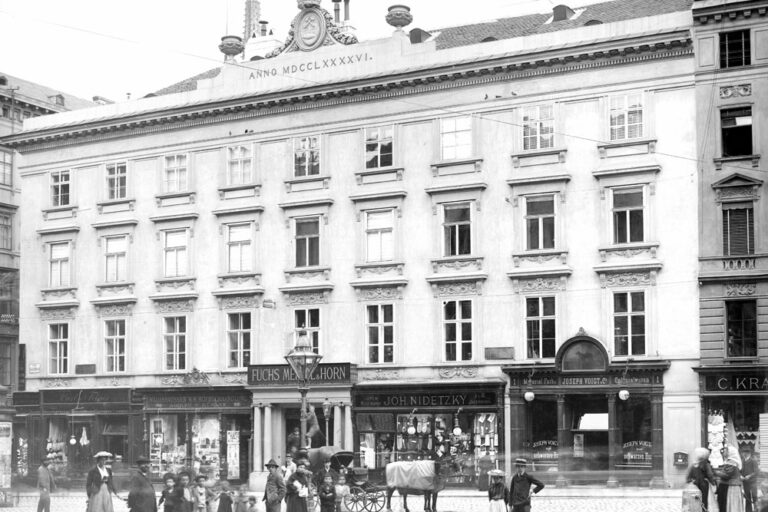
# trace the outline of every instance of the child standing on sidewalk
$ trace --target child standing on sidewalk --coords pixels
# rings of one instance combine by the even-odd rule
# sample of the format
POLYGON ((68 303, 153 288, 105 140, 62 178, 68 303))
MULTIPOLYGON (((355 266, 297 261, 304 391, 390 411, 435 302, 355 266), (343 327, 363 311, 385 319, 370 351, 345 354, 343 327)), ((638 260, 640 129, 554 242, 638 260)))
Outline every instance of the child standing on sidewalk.
POLYGON ((509 500, 509 492, 504 483, 504 472, 498 469, 494 469, 489 472, 491 482, 488 491, 489 503, 490 501, 489 512, 507 512, 507 507, 509 500))

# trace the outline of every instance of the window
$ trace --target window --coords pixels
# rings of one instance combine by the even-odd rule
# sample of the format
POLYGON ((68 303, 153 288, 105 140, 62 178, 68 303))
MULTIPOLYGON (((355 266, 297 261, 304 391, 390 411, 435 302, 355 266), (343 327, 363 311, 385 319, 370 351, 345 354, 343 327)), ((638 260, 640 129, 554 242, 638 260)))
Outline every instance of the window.
POLYGON ((163 332, 165 351, 165 370, 182 370, 186 369, 186 338, 187 328, 185 315, 184 316, 168 317, 163 318, 163 332))
POLYGON ((0 343, 0 385, 8 387, 11 386, 12 350, 12 343, 0 343))
POLYGON ((750 35, 750 30, 742 30, 740 31, 728 32, 720 34, 720 67, 723 68, 746 66, 751 64, 750 35))
POLYGON ((2 117, 5 118, 10 118, 11 116, 10 111, 11 113, 10 107, 6 106, 3 106, 2 109, 2 117))
POLYGON ((0 151, 0 185, 12 185, 12 153, 4 151, 0 151))
POLYGON ((727 357, 755 357, 757 354, 757 326, 756 301, 752 300, 745 301, 726 301, 727 329, 727 357))
POLYGON ((472 153, 472 120, 471 116, 442 119, 440 128, 441 152, 441 159, 446 160, 471 157, 472 153))
POLYGON ((49 243, 49 285, 52 287, 65 287, 70 285, 70 266, 71 248, 69 242, 49 243))
POLYGON ((171 193, 184 192, 188 190, 187 157, 186 155, 165 156, 164 183, 165 193, 171 193))
POLYGON ((555 358, 555 297, 530 297, 526 299, 526 323, 527 357, 530 359, 549 358, 555 358))
POLYGON ((372 211, 366 212, 366 261, 371 262, 391 261, 394 257, 394 246, 393 229, 394 219, 393 210, 385 210, 383 211, 372 211))
POLYGON ((613 294, 614 312, 614 333, 615 355, 619 356, 636 355, 644 355, 646 342, 645 329, 645 292, 617 292, 613 294))
POLYGON ((443 321, 445 352, 445 357, 446 361, 468 361, 472 360, 472 340, 473 336, 472 315, 472 300, 449 300, 443 302, 443 321))
POLYGON ((69 346, 68 348, 69 336, 69 323, 59 323, 48 325, 49 366, 49 374, 68 374, 69 346))
POLYGON ((527 250, 551 249, 555 247, 555 201, 553 195, 526 197, 526 216, 527 250))
POLYGON ((444 218, 443 223, 444 245, 444 256, 455 256, 471 254, 471 210, 469 202, 456 204, 444 205, 444 218))
POLYGON ((393 126, 384 127, 366 128, 365 132, 366 144, 365 148, 366 152, 366 169, 373 169, 383 167, 388 167, 393 165, 393 126))
POLYGON ((14 109, 13 112, 13 119, 17 121, 21 121, 22 117, 21 116, 21 110, 19 109, 14 109))
POLYGON ((368 351, 368 363, 392 363, 394 359, 394 329, 393 304, 382 304, 380 305, 370 305, 366 306, 366 331, 368 351))
POLYGON ((240 368, 249 365, 251 361, 251 313, 228 313, 228 329, 227 333, 229 346, 228 368, 240 368))
POLYGON ((228 148, 228 172, 227 177, 228 185, 234 186, 248 184, 252 183, 252 152, 250 146, 234 146, 228 148))
POLYGON ((314 352, 319 354, 320 332, 320 312, 319 308, 303 308, 294 310, 294 324, 296 336, 300 330, 306 331, 311 343, 314 352))
POLYGON ((615 244, 638 242, 644 241, 644 222, 643 191, 640 187, 630 189, 619 189, 613 190, 613 239, 615 244))
POLYGON ((119 163, 115 164, 106 165, 108 200, 115 200, 127 198, 127 167, 125 163, 119 163))
POLYGON ((7 214, 0 214, 0 249, 8 250, 12 250, 12 216, 7 214))
POLYGON ((70 206, 70 170, 65 170, 63 171, 55 171, 51 172, 51 203, 53 207, 70 206))
POLYGON ((320 141, 319 136, 309 136, 296 139, 294 143, 294 177, 300 177, 320 175, 320 141))
POLYGON ((300 267, 315 266, 319 265, 320 234, 319 233, 320 221, 316 216, 311 218, 297 219, 295 222, 296 263, 296 267, 300 267))
POLYGON ((127 280, 127 260, 128 238, 125 234, 120 236, 108 237, 105 238, 105 281, 109 283, 116 282, 121 282, 127 280))
POLYGON ((187 275, 188 271, 188 242, 186 229, 182 229, 164 232, 164 277, 177 277, 187 275))
POLYGON ((123 319, 109 320, 105 321, 106 368, 106 372, 124 372, 126 369, 126 321, 123 319))
POLYGON ((228 272, 232 273, 239 272, 246 272, 251 271, 252 267, 251 234, 251 225, 247 223, 245 224, 228 225, 228 239, 227 243, 228 263, 228 272))
POLYGON ((752 120, 751 107, 742 107, 738 108, 721 110, 721 128, 722 156, 726 157, 752 155, 753 150, 752 141, 752 120))
POLYGON ((610 140, 620 140, 636 138, 643 136, 643 115, 642 94, 630 94, 630 95, 610 97, 610 140))
POLYGON ((729 256, 754 254, 754 220, 753 207, 751 203, 731 203, 723 206, 723 256, 729 256))
POLYGON ((539 106, 525 107, 523 110, 523 150, 530 150, 552 148, 554 144, 554 121, 553 106, 539 106))

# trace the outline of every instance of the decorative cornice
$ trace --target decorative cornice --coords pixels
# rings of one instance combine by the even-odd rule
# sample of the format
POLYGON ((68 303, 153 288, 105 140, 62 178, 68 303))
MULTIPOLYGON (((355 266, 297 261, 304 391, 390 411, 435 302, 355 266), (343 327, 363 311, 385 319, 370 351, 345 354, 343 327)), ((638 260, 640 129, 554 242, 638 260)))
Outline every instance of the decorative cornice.
POLYGON ((43 321, 66 320, 74 319, 76 307, 71 306, 65 307, 40 308, 40 316, 43 321))
POLYGON ((605 49, 580 53, 544 60, 532 60, 507 63, 513 56, 503 56, 479 65, 475 62, 459 63, 452 66, 422 71, 423 76, 415 76, 415 71, 398 79, 391 76, 347 82, 345 86, 330 91, 319 86, 288 92, 279 92, 256 96, 250 93, 234 98, 213 101, 193 107, 168 108, 161 111, 140 113, 122 118, 86 122, 75 128, 59 126, 33 132, 25 132, 4 138, 4 144, 13 147, 32 146, 31 151, 41 150, 82 143, 87 136, 92 142, 148 134, 155 134, 179 129, 307 110, 336 105, 380 100, 466 86, 472 86, 532 77, 624 65, 639 62, 683 57, 694 53, 688 31, 677 31, 652 44, 627 44, 613 50, 605 49))
POLYGON ((741 2, 737 4, 730 5, 718 3, 717 5, 709 6, 696 9, 695 3, 692 10, 694 19, 701 25, 705 25, 711 21, 715 23, 720 23, 724 21, 735 21, 740 17, 748 19, 754 15, 764 17, 768 11, 767 5, 758 6, 747 2, 741 2))
POLYGON ((723 86, 719 88, 719 97, 722 99, 728 99, 738 97, 746 97, 751 96, 752 92, 752 84, 741 84, 737 85, 723 86))
POLYGON ((456 367, 452 367, 438 368, 437 372, 440 378, 445 379, 455 379, 468 378, 472 379, 478 377, 479 369, 476 367, 472 367, 458 366, 456 367))
POLYGON ((728 297, 734 297, 751 296, 755 295, 756 291, 756 282, 738 282, 736 283, 725 283, 725 295, 728 297))

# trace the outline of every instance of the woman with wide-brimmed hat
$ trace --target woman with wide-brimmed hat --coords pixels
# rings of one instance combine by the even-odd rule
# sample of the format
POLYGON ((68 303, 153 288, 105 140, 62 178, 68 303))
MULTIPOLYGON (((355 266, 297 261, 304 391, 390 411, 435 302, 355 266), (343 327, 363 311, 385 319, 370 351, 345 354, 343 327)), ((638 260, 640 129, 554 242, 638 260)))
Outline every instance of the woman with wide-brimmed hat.
POLYGON ((86 490, 88 497, 88 501, 87 512, 114 512, 111 493, 119 497, 114 487, 111 469, 106 466, 106 462, 113 457, 111 453, 104 451, 99 451, 93 456, 96 460, 96 465, 88 472, 86 483, 86 490))
POLYGON ((307 500, 311 491, 310 484, 312 476, 312 472, 308 469, 310 462, 306 459, 301 459, 296 462, 297 469, 291 475, 286 482, 286 494, 285 498, 286 506, 286 512, 308 512, 307 500))
POLYGON ((504 482, 504 472, 499 469, 492 469, 488 472, 491 482, 488 487, 489 507, 489 512, 507 512, 507 509, 509 501, 509 491, 504 482))

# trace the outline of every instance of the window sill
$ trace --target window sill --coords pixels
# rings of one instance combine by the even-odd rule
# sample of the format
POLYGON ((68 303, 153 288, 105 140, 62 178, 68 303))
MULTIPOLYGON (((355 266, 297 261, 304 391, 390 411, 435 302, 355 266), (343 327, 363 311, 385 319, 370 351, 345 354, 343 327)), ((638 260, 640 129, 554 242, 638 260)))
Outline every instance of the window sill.
POLYGON ((469 157, 467 158, 463 158, 437 161, 431 164, 432 173, 434 177, 446 174, 455 174, 475 172, 482 172, 482 167, 483 159, 479 157, 469 157))
POLYGON ((291 281, 296 279, 313 280, 321 279, 326 281, 329 280, 331 268, 324 266, 310 266, 306 267, 296 268, 285 270, 284 275, 287 283, 291 283, 291 281))
POLYGON ((195 285, 196 281, 196 277, 174 277, 170 278, 160 278, 155 280, 156 292, 178 291, 184 290, 194 292, 195 285))
POLYGON ((126 281, 122 282, 119 282, 96 284, 97 296, 102 296, 106 292, 110 292, 113 294, 115 294, 126 291, 130 294, 132 294, 134 289, 135 283, 133 282, 126 281))
POLYGON ((382 277, 390 275, 393 276, 403 276, 404 263, 400 261, 385 261, 381 262, 375 262, 359 264, 355 265, 356 278, 363 278, 367 276, 377 276, 382 277))
POLYGON ((554 259, 559 259, 559 263, 566 264, 567 260, 568 251, 564 250, 553 249, 549 250, 531 250, 512 254, 514 267, 520 267, 520 263, 527 262, 542 264, 546 263, 554 259))
POLYGON ((167 206, 171 206, 181 204, 194 204, 196 199, 196 192, 192 191, 186 191, 182 192, 164 193, 155 195, 156 206, 160 207, 167 206))
POLYGON ((438 274, 445 272, 452 272, 482 271, 483 263, 484 258, 470 255, 464 255, 460 256, 454 256, 437 258, 430 261, 433 273, 438 274))
POLYGON ((567 148, 547 148, 545 149, 525 150, 511 155, 513 166, 517 168, 530 166, 558 164, 565 163, 567 148))
POLYGON ((96 203, 98 213, 108 213, 120 211, 124 211, 128 210, 130 211, 134 210, 135 204, 135 199, 120 199, 116 200, 102 201, 96 203))
POLYGON ((723 166, 733 163, 740 162, 747 162, 747 161, 751 163, 751 167, 755 168, 759 167, 760 155, 758 154, 751 155, 745 155, 725 157, 714 158, 713 161, 715 166, 715 170, 719 171, 722 170, 723 166))
POLYGON ((391 166, 393 167, 382 167, 370 169, 366 169, 362 171, 356 171, 355 173, 357 184, 360 185, 368 183, 373 183, 391 181, 402 181, 403 179, 404 168, 391 166))
POLYGON ((290 179, 284 181, 285 186, 288 193, 329 188, 330 176, 326 175, 314 175, 312 176, 298 177, 290 179))
POLYGON ((642 254, 648 254, 651 259, 656 259, 657 255, 657 250, 659 246, 659 242, 639 242, 635 243, 619 244, 598 248, 601 261, 605 262, 609 256, 616 256, 628 258, 642 254))
POLYGON ((76 294, 77 290, 77 287, 67 286, 69 287, 53 287, 45 288, 41 289, 42 300, 45 301, 67 299, 77 300, 76 294))
POLYGON ((217 275, 217 278, 219 287, 223 289, 238 285, 242 285, 247 284, 255 286, 260 286, 261 282, 261 274, 253 272, 241 272, 237 273, 225 273, 217 275))
POLYGON ((229 185, 218 188, 219 199, 225 199, 237 197, 241 197, 243 192, 251 196, 260 196, 261 184, 253 183, 249 184, 229 185))
POLYGON ((725 356, 723 360, 726 364, 755 364, 755 365, 759 363, 759 356, 725 356))
POLYGON ((76 217, 78 209, 78 205, 66 205, 68 206, 63 206, 47 208, 42 210, 43 218, 45 220, 54 219, 58 219, 68 217, 76 217))
POLYGON ((639 137, 632 139, 625 139, 598 144, 597 148, 601 159, 622 156, 629 156, 655 153, 657 139, 639 137))

